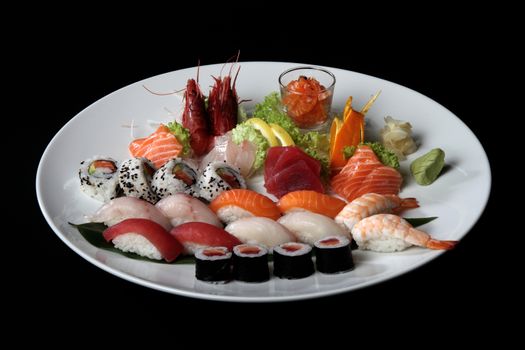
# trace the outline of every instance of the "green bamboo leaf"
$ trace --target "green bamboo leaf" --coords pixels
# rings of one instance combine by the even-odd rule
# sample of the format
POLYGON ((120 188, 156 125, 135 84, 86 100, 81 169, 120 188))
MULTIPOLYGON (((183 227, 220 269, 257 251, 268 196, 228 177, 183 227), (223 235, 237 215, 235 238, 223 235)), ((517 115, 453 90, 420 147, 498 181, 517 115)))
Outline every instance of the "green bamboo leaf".
POLYGON ((194 256, 179 256, 173 263, 169 263, 164 260, 155 260, 144 257, 134 253, 124 252, 116 248, 110 243, 105 240, 102 234, 107 227, 104 223, 94 223, 78 224, 68 223, 77 229, 84 239, 97 248, 113 252, 133 259, 164 264, 194 264, 195 260, 194 256))
POLYGON ((438 218, 436 217, 424 217, 422 218, 403 218, 407 221, 414 227, 416 227, 421 226, 434 220, 438 218))

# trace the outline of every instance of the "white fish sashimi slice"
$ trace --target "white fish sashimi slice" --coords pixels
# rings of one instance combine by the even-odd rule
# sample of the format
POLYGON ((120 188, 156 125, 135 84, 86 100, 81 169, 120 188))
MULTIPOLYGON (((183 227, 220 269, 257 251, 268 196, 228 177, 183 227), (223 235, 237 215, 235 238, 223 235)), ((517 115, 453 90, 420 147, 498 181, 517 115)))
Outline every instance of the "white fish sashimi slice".
POLYGON ((280 244, 297 241, 295 237, 288 229, 271 219, 262 217, 250 217, 237 220, 227 225, 225 230, 237 238, 244 243, 251 244, 260 244, 265 246, 270 249, 280 244))
POLYGON ((156 206, 160 211, 164 215, 169 219, 174 227, 187 222, 203 222, 222 228, 222 224, 215 213, 199 200, 187 194, 178 193, 164 198, 157 203, 156 206))
POLYGON ((214 137, 214 147, 202 160, 200 164, 199 171, 202 172, 209 163, 220 161, 221 162, 225 161, 231 166, 235 168, 239 168, 242 176, 247 178, 252 172, 252 168, 255 161, 256 146, 252 143, 246 140, 239 145, 232 141, 231 132, 229 132, 221 136, 214 137))
POLYGON ((306 243, 312 245, 319 240, 329 236, 345 236, 351 239, 350 234, 344 230, 332 219, 323 215, 305 211, 295 211, 286 214, 278 220, 278 222, 292 232, 300 242, 306 243))
POLYGON ((155 206, 148 202, 134 197, 121 197, 112 200, 98 209, 92 216, 88 216, 87 219, 91 222, 102 222, 109 226, 112 226, 126 219, 133 218, 140 218, 152 220, 160 225, 169 231, 172 227, 169 219, 164 216, 155 206))

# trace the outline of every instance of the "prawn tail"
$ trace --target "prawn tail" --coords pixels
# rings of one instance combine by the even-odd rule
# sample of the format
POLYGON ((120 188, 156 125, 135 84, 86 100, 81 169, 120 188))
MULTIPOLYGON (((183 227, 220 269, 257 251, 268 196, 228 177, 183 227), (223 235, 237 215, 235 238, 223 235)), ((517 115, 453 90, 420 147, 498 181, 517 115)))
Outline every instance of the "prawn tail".
POLYGON ((446 240, 439 240, 431 239, 426 243, 426 247, 430 249, 443 250, 448 250, 452 249, 457 245, 458 241, 446 240))

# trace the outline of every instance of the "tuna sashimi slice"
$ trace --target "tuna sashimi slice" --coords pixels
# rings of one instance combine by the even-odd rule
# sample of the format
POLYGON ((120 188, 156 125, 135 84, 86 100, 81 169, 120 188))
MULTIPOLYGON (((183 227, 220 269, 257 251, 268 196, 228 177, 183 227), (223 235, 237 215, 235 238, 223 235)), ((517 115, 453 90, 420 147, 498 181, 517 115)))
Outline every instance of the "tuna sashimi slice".
POLYGON ((324 189, 320 179, 319 174, 314 174, 305 160, 299 160, 292 165, 272 176, 272 178, 265 182, 265 186, 268 192, 279 198, 290 192, 301 190, 312 190, 320 193, 324 193, 324 189))
POLYGON ((321 167, 320 162, 314 159, 305 153, 300 149, 296 147, 286 147, 286 151, 284 151, 277 161, 272 171, 273 173, 277 173, 291 165, 300 160, 304 160, 307 164, 314 174, 320 174, 321 167))

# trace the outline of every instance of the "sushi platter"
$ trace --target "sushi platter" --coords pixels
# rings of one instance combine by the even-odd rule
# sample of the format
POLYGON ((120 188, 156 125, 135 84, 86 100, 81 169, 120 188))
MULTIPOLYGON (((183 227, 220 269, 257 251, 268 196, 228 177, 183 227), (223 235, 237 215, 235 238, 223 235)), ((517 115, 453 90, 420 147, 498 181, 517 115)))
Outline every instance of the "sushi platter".
POLYGON ((469 128, 450 111, 424 95, 394 83, 351 71, 278 62, 238 62, 225 65, 209 65, 174 71, 131 84, 100 99, 71 119, 53 138, 42 157, 37 172, 36 189, 41 210, 51 228, 65 244, 89 262, 110 273, 143 286, 178 295, 212 300, 270 302, 313 298, 351 291, 393 278, 429 262, 460 242, 483 213, 490 193, 491 171, 484 149, 469 128), (97 223, 100 245, 94 244, 77 227, 97 223), (316 91, 316 103, 298 93, 316 91), (410 135, 413 127, 415 138, 397 139, 391 135, 410 135), (356 215, 358 209, 374 207, 374 212, 356 215), (295 81, 288 75, 301 70, 295 81))

